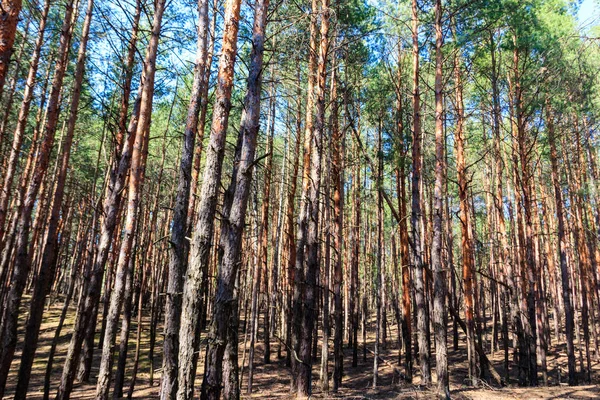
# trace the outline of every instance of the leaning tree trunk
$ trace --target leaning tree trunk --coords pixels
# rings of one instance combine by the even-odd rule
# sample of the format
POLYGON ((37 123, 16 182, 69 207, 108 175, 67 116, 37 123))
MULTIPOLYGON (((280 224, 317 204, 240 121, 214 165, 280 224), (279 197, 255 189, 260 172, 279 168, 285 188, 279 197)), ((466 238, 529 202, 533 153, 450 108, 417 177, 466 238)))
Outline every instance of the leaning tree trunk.
MULTIPOLYGON (((119 161, 111 171, 110 180, 105 189, 105 197, 102 208, 103 216, 100 232, 92 267, 87 273, 82 290, 82 298, 78 306, 73 332, 64 365, 57 396, 59 400, 69 399, 71 393, 83 342, 87 335, 88 329, 94 331, 97 317, 97 311, 105 265, 107 261, 119 214, 121 199, 130 165, 133 145, 136 137, 141 98, 142 86, 134 105, 128 129, 129 134, 126 141, 124 141, 119 161)), ((130 40, 128 57, 125 74, 133 67, 134 53, 130 50, 136 48, 141 7, 137 6, 130 40)), ((144 68, 142 72, 141 82, 145 82, 148 71, 144 68)), ((121 112, 127 106, 128 102, 121 102, 121 112)), ((124 94, 128 93, 128 84, 124 89, 124 94)), ((150 53, 146 53, 147 62, 150 53)), ((125 81, 130 84, 131 80, 125 81)))
MULTIPOLYGON (((115 375, 113 398, 119 398, 123 397, 123 389, 125 378, 125 370, 127 359, 130 330, 133 304, 133 283, 134 271, 136 263, 136 255, 134 250, 129 262, 125 285, 124 296, 123 316, 121 321, 121 325, 119 347, 119 351, 117 365, 117 369, 115 375)), ((137 248, 135 244, 140 236, 136 236, 134 240, 134 249, 137 248)))
POLYGON ((39 22, 39 32, 30 61, 30 65, 28 74, 24 89, 23 98, 19 112, 15 129, 10 153, 8 159, 0 194, 0 245, 3 241, 4 235, 4 227, 8 210, 8 205, 13 181, 19 159, 22 144, 28 119, 30 107, 34 92, 41 50, 44 43, 45 28, 47 21, 50 5, 50 0, 46 0, 41 15, 39 22))
POLYGON ((17 341, 17 326, 19 310, 23 292, 31 267, 32 258, 29 249, 29 240, 33 208, 36 204, 37 197, 48 168, 56 131, 58 126, 60 109, 60 100, 64 77, 68 63, 69 50, 72 36, 73 12, 73 2, 70 0, 66 5, 65 16, 61 32, 59 54, 48 105, 45 133, 36 159, 32 177, 29 183, 19 215, 15 243, 16 255, 9 289, 6 295, 2 317, 2 344, 0 354, 0 397, 3 396, 7 377, 9 372, 17 341))
MULTIPOLYGON (((253 30, 253 42, 247 87, 239 135, 240 141, 239 156, 236 160, 231 182, 226 193, 220 237, 220 260, 217 271, 217 285, 212 318, 209 334, 204 377, 200 395, 204 399, 219 399, 222 385, 224 390, 224 399, 236 399, 240 398, 237 358, 238 340, 237 336, 238 318, 237 301, 235 293, 235 283, 240 262, 242 240, 248 197, 249 197, 259 124, 264 45, 269 1, 261 0, 256 3, 253 30), (227 355, 225 366, 222 360, 227 355)), ((216 189, 222 164, 223 148, 229 108, 215 106, 211 137, 211 143, 206 166, 203 186, 198 229, 202 221, 211 220, 211 229, 216 198, 216 189), (216 177, 211 168, 218 167, 219 173, 216 177), (221 149, 219 153, 215 152, 220 144, 221 149), (209 214, 208 206, 213 212, 209 214)), ((230 101, 233 69, 236 53, 236 43, 240 2, 235 0, 228 0, 227 7, 225 33, 219 72, 218 104, 225 105, 230 101)), ((211 244, 207 241, 201 244, 205 246, 211 244)), ((197 251, 194 256, 200 256, 197 251)), ((208 247, 204 251, 208 253, 208 247)))
POLYGON ((128 270, 139 211, 139 205, 145 173, 145 168, 154 90, 154 79, 156 67, 156 59, 158 44, 166 0, 158 0, 156 6, 152 27, 152 35, 148 46, 145 67, 147 71, 143 85, 136 136, 133 148, 129 180, 127 211, 124 224, 124 236, 121 243, 117 265, 114 288, 111 293, 109 309, 106 318, 106 329, 102 349, 102 355, 96 390, 96 399, 108 399, 113 360, 113 343, 115 338, 122 306, 128 270))
MULTIPOLYGON (((165 332, 163 348, 163 370, 160 399, 175 399, 178 390, 179 340, 183 344, 184 348, 181 355, 193 356, 194 351, 197 347, 196 341, 197 335, 194 331, 189 335, 179 336, 181 309, 181 295, 183 288, 183 279, 187 266, 189 246, 186 236, 188 229, 187 225, 194 146, 198 128, 198 120, 202 96, 204 92, 207 58, 208 0, 199 0, 198 7, 200 16, 198 30, 197 55, 191 97, 188 109, 179 172, 177 193, 174 210, 170 244, 172 248, 170 254, 166 301, 165 308, 165 332)), ((192 362, 186 360, 182 365, 180 378, 183 390, 191 396, 193 391, 192 362)))
POLYGON ((71 98, 70 111, 67 123, 67 129, 62 146, 62 154, 56 184, 50 217, 46 231, 46 238, 44 243, 40 269, 36 280, 30 305, 29 317, 27 323, 15 399, 25 399, 34 358, 37 347, 45 300, 51 289, 57 266, 58 247, 59 236, 58 227, 64 195, 71 150, 79 108, 79 102, 84 75, 87 44, 94 5, 93 0, 88 0, 87 8, 79 49, 75 72, 73 91, 71 98))

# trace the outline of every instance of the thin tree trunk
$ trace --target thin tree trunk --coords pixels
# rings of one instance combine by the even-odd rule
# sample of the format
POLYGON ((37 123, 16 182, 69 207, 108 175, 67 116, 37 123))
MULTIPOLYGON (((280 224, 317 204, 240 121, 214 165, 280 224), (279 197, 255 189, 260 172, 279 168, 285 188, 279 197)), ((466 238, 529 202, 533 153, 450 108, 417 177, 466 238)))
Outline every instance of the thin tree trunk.
POLYGON ((7 160, 7 165, 0 194, 0 243, 3 243, 4 233, 4 227, 8 210, 8 205, 13 181, 26 128, 31 102, 33 97, 41 50, 44 43, 45 28, 48 16, 50 5, 50 0, 45 0, 44 7, 39 22, 39 30, 35 45, 30 61, 30 65, 22 100, 14 133, 10 154, 7 160))
MULTIPOLYGON (((258 338, 258 325, 260 317, 259 302, 261 287, 261 280, 264 273, 265 280, 265 287, 268 288, 268 234, 270 195, 271 180, 273 160, 272 154, 273 150, 273 143, 275 111, 275 93, 272 83, 270 92, 269 119, 267 126, 269 131, 268 135, 266 153, 266 163, 264 171, 264 182, 261 213, 261 218, 258 241, 259 245, 257 261, 254 266, 253 285, 251 300, 250 333, 250 345, 248 357, 248 381, 247 394, 251 394, 253 381, 255 344, 258 338)), ((267 300, 264 324, 265 324, 265 362, 267 364, 270 351, 268 346, 269 340, 268 323, 269 325, 269 314, 268 310, 270 306, 267 300)), ((274 81, 273 70, 271 67, 271 80, 274 81)))
POLYGON ((433 274, 434 296, 433 317, 436 359, 437 385, 438 397, 442 399, 450 399, 448 371, 446 320, 447 320, 445 303, 447 290, 446 285, 446 276, 442 258, 443 181, 445 177, 445 150, 443 88, 443 59, 442 48, 443 44, 442 17, 443 12, 441 0, 435 0, 435 35, 436 39, 435 50, 436 58, 435 67, 435 179, 433 215, 433 234, 431 259, 433 274))
POLYGON ((333 154, 332 170, 333 194, 334 247, 336 255, 334 261, 333 283, 334 293, 334 322, 335 326, 334 341, 334 370, 332 391, 336 392, 342 383, 343 371, 343 315, 342 292, 343 270, 344 224, 343 216, 344 212, 344 168, 343 161, 344 157, 343 132, 339 129, 338 120, 337 75, 337 66, 332 71, 331 108, 332 142, 331 147, 333 154))
POLYGON ((25 399, 34 358, 37 347, 45 300, 51 289, 57 265, 59 233, 58 228, 60 213, 63 201, 73 139, 78 115, 81 90, 84 76, 86 51, 93 9, 93 0, 88 0, 87 10, 84 22, 75 71, 74 83, 67 126, 67 130, 62 147, 62 154, 59 171, 56 177, 56 187, 50 213, 50 219, 47 225, 40 269, 33 292, 22 353, 15 399, 25 399))
POLYGON ((300 360, 297 367, 297 398, 305 398, 311 395, 312 351, 313 331, 315 326, 316 316, 314 311, 316 307, 316 287, 320 264, 318 254, 319 244, 319 205, 321 174, 322 137, 324 129, 326 69, 329 46, 329 23, 330 15, 329 0, 322 0, 321 9, 320 46, 317 72, 315 101, 316 109, 314 126, 310 135, 311 145, 309 171, 305 171, 305 177, 308 173, 308 181, 306 187, 306 212, 299 226, 296 267, 300 264, 305 269, 304 280, 304 293, 298 356, 300 360), (298 255, 302 254, 306 251, 306 260, 299 259, 298 255))
POLYGON ((474 289, 476 283, 474 259, 470 203, 468 197, 468 181, 465 150, 463 92, 460 65, 457 55, 455 59, 456 95, 457 119, 455 135, 456 158, 458 189, 460 204, 460 224, 462 237, 461 241, 463 268, 463 278, 465 313, 465 319, 467 342, 468 368, 471 385, 476 386, 479 370, 475 348, 475 344, 474 289))
POLYGON ((421 207, 421 170, 422 166, 421 143, 421 112, 419 84, 419 48, 418 29, 419 25, 417 0, 412 0, 412 30, 413 52, 413 118, 412 179, 412 209, 411 216, 413 251, 415 295, 417 314, 417 331, 419 356, 423 385, 429 385, 431 381, 431 373, 430 354, 427 337, 427 328, 429 324, 429 317, 426 311, 426 302, 425 293, 421 222, 423 218, 421 207))
POLYGON ((146 59, 144 64, 146 72, 142 86, 142 92, 138 120, 132 154, 128 187, 128 197, 127 210, 123 226, 124 234, 121 244, 116 269, 115 284, 110 297, 110 303, 107 315, 103 316, 106 320, 106 331, 103 339, 102 354, 96 390, 96 399, 108 399, 113 361, 113 347, 122 307, 130 257, 132 252, 136 226, 139 212, 139 206, 145 173, 145 168, 154 90, 154 79, 156 67, 156 59, 158 44, 166 0, 158 0, 155 5, 155 9, 152 26, 152 35, 148 45, 146 59))
MULTIPOLYGON (((3 117, 0 123, 0 171, 4 171, 4 157, 3 148, 5 140, 5 136, 12 112, 12 107, 15 95, 17 91, 17 84, 21 77, 21 64, 22 64, 25 47, 28 43, 29 35, 29 31, 33 17, 33 13, 28 13, 22 38, 17 55, 15 58, 15 65, 13 69, 13 75, 9 85, 8 97, 4 103, 5 109, 3 117)), ((1 91, 0 93, 0 101, 3 97, 1 91)))
POLYGON ((6 296, 2 318, 2 343, 0 355, 0 397, 3 396, 7 377, 13 357, 17 340, 17 326, 19 309, 23 292, 31 267, 31 255, 29 249, 29 238, 33 210, 41 184, 47 172, 59 118, 60 106, 60 100, 64 76, 67 68, 69 51, 72 36, 73 14, 73 2, 69 1, 66 5, 65 17, 61 32, 59 54, 49 100, 45 133, 37 156, 33 173, 24 198, 23 205, 19 213, 15 244, 16 256, 10 286, 6 296))
MULTIPOLYGON (((321 354, 320 377, 321 390, 326 394, 329 392, 329 348, 330 322, 329 318, 330 310, 330 285, 331 263, 331 187, 331 146, 328 146, 326 157, 326 165, 327 171, 325 179, 324 197, 325 197, 323 214, 324 212, 324 217, 321 226, 321 237, 325 235, 324 252, 324 269, 320 277, 322 308, 322 331, 321 354)), ((336 79, 333 75, 331 79, 336 79)))
MULTIPOLYGON (((103 218, 92 268, 88 272, 82 289, 83 298, 79 303, 74 328, 63 369, 61 380, 57 395, 57 400, 68 400, 70 396, 84 340, 88 337, 88 331, 94 332, 96 324, 98 305, 106 261, 108 257, 119 213, 121 198, 131 160, 132 147, 136 136, 141 97, 141 89, 136 100, 128 129, 129 134, 123 145, 120 158, 116 166, 112 169, 109 182, 105 189, 105 197, 103 205, 103 218)), ((125 74, 132 68, 137 41, 141 8, 140 3, 136 1, 136 11, 129 44, 129 51, 125 74)), ((127 102, 121 101, 121 113, 126 112, 127 102)), ((145 68, 142 73, 141 83, 145 81, 147 73, 145 68)), ((88 346, 89 352, 93 351, 93 343, 88 346)), ((128 87, 124 87, 124 94, 128 94, 128 87)))
POLYGON ((383 266, 382 263, 383 257, 384 223, 382 191, 383 179, 383 165, 382 142, 382 123, 380 114, 379 120, 377 146, 378 162, 377 174, 376 179, 378 188, 377 195, 377 259, 375 265, 375 270, 374 274, 375 280, 376 316, 375 347, 373 361, 373 380, 372 384, 373 388, 377 387, 380 352, 381 325, 382 311, 382 285, 385 285, 385 281, 382 281, 383 266))
POLYGON ((165 311, 165 338, 163 344, 163 371, 160 397, 164 400, 176 398, 178 387, 178 377, 182 382, 184 391, 193 393, 193 379, 190 375, 192 363, 187 358, 193 359, 194 350, 198 347, 196 343, 197 334, 193 332, 179 337, 183 283, 184 275, 187 269, 189 244, 186 238, 191 179, 192 165, 194 153, 194 146, 198 128, 198 119, 206 82, 207 68, 207 56, 208 0, 200 0, 198 4, 199 18, 196 62, 190 102, 188 108, 179 172, 177 193, 171 233, 171 247, 165 311), (179 358, 180 354, 184 360, 179 368, 179 358), (184 347, 180 353, 179 340, 183 343, 184 347))
MULTIPOLYGON (((291 353, 297 351, 292 346, 292 322, 294 318, 294 307, 293 298, 296 288, 295 284, 296 280, 295 273, 296 247, 294 220, 295 201, 297 186, 300 156, 300 145, 302 138, 302 134, 301 130, 302 126, 302 108, 300 78, 300 65, 298 62, 297 77, 297 96, 296 100, 297 104, 296 117, 296 139, 294 147, 294 155, 293 168, 290 179, 290 188, 287 194, 286 217, 286 248, 288 256, 287 261, 287 280, 288 286, 287 305, 286 344, 287 349, 286 364, 292 367, 292 379, 294 379, 294 374, 293 372, 296 360, 291 353)), ((292 382, 292 390, 296 389, 292 382)))

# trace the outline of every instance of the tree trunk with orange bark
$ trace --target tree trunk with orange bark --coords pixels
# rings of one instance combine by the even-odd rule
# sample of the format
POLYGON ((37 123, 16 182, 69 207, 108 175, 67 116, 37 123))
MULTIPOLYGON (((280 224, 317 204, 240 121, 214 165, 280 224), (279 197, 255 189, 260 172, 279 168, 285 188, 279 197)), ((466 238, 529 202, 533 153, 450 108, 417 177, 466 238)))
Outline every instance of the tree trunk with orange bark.
POLYGON ((63 81, 68 64, 70 43, 72 38, 73 12, 73 2, 69 1, 66 5, 64 22, 61 31, 59 53, 49 99, 44 136, 37 155, 32 176, 25 193, 22 206, 19 212, 14 246, 16 254, 9 290, 6 295, 2 317, 2 349, 0 353, 0 397, 3 396, 7 378, 17 342, 17 326, 19 310, 24 289, 31 267, 31 257, 29 245, 29 239, 33 211, 40 188, 49 166, 50 157, 59 120, 61 92, 63 88, 63 81))
POLYGON ((2 3, 2 10, 0 10, 0 94, 2 94, 7 74, 8 74, 9 64, 13 50, 13 46, 16 34, 19 15, 22 7, 22 0, 4 0, 2 3))
MULTIPOLYGON (((269 0, 260 0, 255 7, 253 30, 253 42, 246 95, 239 136, 240 145, 230 184, 225 195, 220 236, 219 261, 217 271, 217 285, 207 351, 204 375, 201 391, 201 398, 217 400, 220 396, 222 383, 224 398, 235 399, 240 397, 237 354, 238 350, 238 328, 237 301, 235 286, 239 265, 246 210, 251 184, 259 125, 263 62, 263 58, 269 0)), ((198 247, 192 257, 200 262, 209 249, 206 233, 212 234, 212 221, 209 224, 210 232, 200 225, 204 221, 212 220, 216 202, 216 191, 221 171, 233 77, 233 68, 237 50, 236 45, 239 21, 240 1, 231 0, 226 3, 225 29, 222 54, 219 69, 219 82, 211 132, 211 145, 208 152, 200 206, 198 228, 194 242, 198 247)), ((194 291, 184 292, 184 296, 193 295, 194 291)))

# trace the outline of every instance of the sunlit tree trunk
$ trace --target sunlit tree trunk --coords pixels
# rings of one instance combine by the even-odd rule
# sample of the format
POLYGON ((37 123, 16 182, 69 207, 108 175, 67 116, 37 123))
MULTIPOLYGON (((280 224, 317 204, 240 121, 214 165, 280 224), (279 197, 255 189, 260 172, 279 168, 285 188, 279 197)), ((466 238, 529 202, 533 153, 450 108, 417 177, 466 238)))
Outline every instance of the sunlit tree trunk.
POLYGON ((333 155, 332 166, 333 202, 334 246, 336 253, 334 261, 333 283, 334 297, 334 322, 335 326, 334 341, 334 361, 335 365, 334 369, 332 389, 334 393, 341 386, 343 373, 343 311, 342 296, 344 231, 344 157, 343 132, 339 129, 338 122, 337 76, 337 68, 334 68, 332 72, 331 106, 332 142, 331 147, 333 155))
MULTIPOLYGON (((239 135, 239 153, 236 157, 231 183, 226 193, 223 210, 225 217, 222 221, 219 243, 219 259, 217 271, 217 286, 211 325, 209 331, 209 343, 201 392, 201 399, 219 399, 223 385, 223 397, 227 399, 240 398, 237 355, 238 347, 238 321, 235 285, 239 265, 247 202, 250 190, 259 125, 264 45, 269 1, 261 0, 256 4, 253 28, 253 42, 244 108, 239 135)), ((203 253, 208 254, 209 243, 205 234, 212 234, 212 229, 208 232, 199 224, 213 218, 222 163, 233 78, 233 68, 237 50, 236 45, 239 21, 240 1, 230 0, 226 4, 225 27, 222 52, 219 69, 219 80, 211 134, 211 145, 208 151, 201 197, 198 226, 193 244, 200 247, 192 255, 192 262, 202 262, 203 253), (213 169, 218 169, 216 176, 213 169)), ((184 297, 193 294, 184 287, 184 297)))
POLYGON ((13 46, 16 34, 19 15, 22 7, 22 0, 4 0, 2 3, 2 9, 0 12, 0 94, 2 94, 7 74, 8 74, 9 64, 13 49, 13 46))
POLYGON ((435 180, 433 212, 433 234, 431 259, 433 274, 433 290, 434 294, 433 317, 435 345, 438 398, 449 399, 450 395, 448 372, 446 320, 446 276, 442 258, 443 208, 443 183, 445 176, 445 146, 444 123, 443 84, 443 59, 442 48, 443 44, 442 17, 443 12, 441 0, 435 0, 435 35, 436 39, 435 52, 435 157, 435 180))
POLYGON ((182 308, 182 301, 183 279, 187 266, 189 246, 186 238, 191 179, 192 165, 194 153, 194 146, 197 134, 199 116, 206 74, 207 58, 208 0, 200 0, 198 3, 199 19, 196 62, 190 101, 188 107, 179 172, 177 192, 171 232, 169 269, 165 310, 165 338, 163 344, 163 369, 160 399, 175 399, 178 389, 178 377, 182 378, 183 390, 193 393, 193 377, 190 384, 190 374, 194 351, 197 347, 196 332, 188 332, 180 337, 180 319, 182 308), (181 363, 181 376, 178 371, 180 350, 179 345, 180 340, 184 346, 181 356, 186 360, 181 363))
POLYGON ((412 0, 412 31, 413 53, 413 131, 412 164, 412 207, 411 217, 414 272, 415 298, 417 313, 417 331, 418 349, 423 385, 429 385, 431 381, 430 349, 428 343, 428 334, 429 316, 426 309, 425 283, 424 279, 422 231, 421 226, 423 218, 422 212, 421 181, 422 158, 421 149, 422 144, 421 127, 421 103, 419 85, 419 44, 418 31, 419 25, 417 0, 412 0))
POLYGON ((19 310, 23 293, 31 267, 31 256, 29 246, 29 240, 33 209, 36 203, 37 197, 48 169, 56 132, 59 120, 61 92, 63 88, 63 79, 68 65, 69 51, 72 36, 73 14, 73 2, 69 1, 66 5, 65 16, 61 31, 59 53, 49 99, 44 135, 35 162, 35 166, 23 200, 23 204, 19 212, 15 241, 15 260, 9 288, 5 299, 2 316, 2 344, 0 354, 0 397, 3 396, 7 377, 9 372, 17 341, 17 326, 19 310))
POLYGON ((133 247, 134 236, 139 213, 139 204, 144 181, 150 123, 154 91, 154 80, 158 42, 166 0, 157 0, 152 26, 152 38, 148 45, 145 67, 147 71, 143 85, 136 136, 133 147, 128 187, 128 200, 125 219, 123 226, 124 234, 121 244, 117 263, 114 288, 111 293, 108 314, 104 316, 107 322, 105 335, 103 339, 102 354, 96 390, 96 399, 108 399, 113 361, 113 347, 124 297, 129 263, 133 247))
POLYGON ((456 85, 457 121, 456 125, 455 138, 458 191, 460 202, 460 215, 462 259, 463 265, 463 280, 467 344, 468 368, 471 385, 477 385, 477 380, 479 373, 477 357, 475 350, 475 327, 474 304, 475 271, 474 260, 470 203, 468 197, 468 182, 465 152, 464 114, 462 81, 459 61, 457 56, 454 62, 456 85))
POLYGON ((24 137, 31 104, 33 97, 41 51, 42 47, 44 43, 45 31, 50 5, 50 0, 45 0, 44 7, 40 16, 38 36, 36 40, 34 49, 30 61, 30 65, 24 90, 22 103, 19 112, 15 129, 11 148, 9 156, 7 160, 7 165, 2 182, 2 187, 0 193, 0 245, 3 241, 4 235, 4 229, 13 180, 16 172, 20 152, 24 137))
POLYGON ((84 75, 87 45, 94 4, 93 0, 89 0, 87 7, 75 70, 74 83, 66 132, 63 141, 61 158, 57 176, 50 214, 50 218, 47 225, 42 254, 41 264, 33 292, 26 329, 25 345, 22 351, 20 369, 15 398, 24 399, 27 391, 30 376, 38 341, 45 301, 51 289, 57 266, 58 258, 59 235, 58 226, 65 193, 65 186, 70 159, 72 145, 79 109, 79 103, 84 75))
POLYGON ((319 205, 321 178, 322 137, 324 130, 325 106, 325 92, 327 60, 329 47, 329 33, 330 15, 329 0, 323 0, 321 6, 321 20, 319 54, 316 81, 315 106, 315 117, 313 129, 310 135, 311 145, 309 170, 304 172, 309 177, 306 187, 306 212, 299 225, 296 267, 300 264, 304 267, 304 292, 302 310, 301 330, 298 356, 299 360, 297 367, 297 398, 305 398, 311 395, 312 365, 312 345, 316 316, 314 311, 316 307, 316 286, 320 263, 318 252, 320 243, 318 234, 319 228, 319 205), (302 260, 298 255, 306 253, 306 259, 302 260), (301 239, 305 233, 306 240, 301 239))
POLYGON ((302 182, 301 193, 295 246, 293 254, 295 255, 294 261, 292 305, 291 348, 293 354, 291 358, 292 375, 291 384, 291 392, 297 392, 299 375, 304 361, 299 358, 300 344, 302 337, 303 300, 305 288, 305 273, 304 269, 305 259, 305 248, 307 241, 308 198, 310 179, 310 171, 311 153, 313 149, 312 139, 314 122, 315 88, 317 76, 317 0, 312 0, 311 4, 310 27, 310 36, 308 56, 307 98, 306 103, 305 129, 303 143, 302 182))

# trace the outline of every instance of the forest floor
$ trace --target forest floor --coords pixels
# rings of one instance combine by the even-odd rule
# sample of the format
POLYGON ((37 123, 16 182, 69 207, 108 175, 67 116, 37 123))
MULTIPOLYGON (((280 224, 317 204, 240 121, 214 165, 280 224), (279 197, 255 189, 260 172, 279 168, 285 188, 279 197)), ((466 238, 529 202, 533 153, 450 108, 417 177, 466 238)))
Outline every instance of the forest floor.
MULTIPOLYGON (((361 335, 359 331, 359 355, 357 367, 352 368, 352 349, 344 347, 344 377, 339 393, 327 394, 320 390, 319 378, 320 354, 313 366, 313 398, 319 399, 427 399, 436 397, 433 389, 424 389, 419 386, 418 367, 415 367, 415 378, 412 385, 405 383, 397 372, 403 368, 397 366, 398 356, 397 331, 392 316, 388 315, 389 327, 387 346, 381 352, 378 387, 372 389, 373 354, 374 336, 371 329, 366 341, 368 351, 364 360, 361 335)), ((449 324, 448 341, 451 395, 455 399, 600 399, 600 363, 592 356, 592 385, 583 385, 571 387, 559 383, 557 365, 567 366, 564 356, 556 353, 554 346, 548 356, 549 387, 524 388, 511 385, 501 388, 483 384, 476 389, 467 385, 467 360, 464 336, 460 331, 458 351, 452 348, 452 326, 449 324)), ((289 398, 290 369, 285 365, 285 348, 282 352, 283 358, 277 359, 278 343, 274 338, 271 344, 272 355, 270 364, 263 364, 264 345, 261 339, 257 345, 253 395, 246 395, 247 370, 243 371, 243 398, 283 399, 289 398)), ((27 398, 33 400, 42 399, 45 370, 50 347, 62 306, 62 301, 56 301, 50 306, 41 329, 40 338, 27 398)), ((148 320, 145 319, 141 345, 140 365, 133 399, 157 399, 159 390, 162 344, 161 327, 157 332, 157 342, 155 346, 153 386, 150 382, 149 337, 148 320)), ((54 361, 51 383, 51 399, 55 395, 68 345, 73 322, 74 308, 72 307, 64 327, 54 361)), ((14 391, 19 364, 24 322, 24 317, 20 327, 20 338, 8 381, 5 399, 11 399, 14 391)), ((95 391, 95 384, 76 383, 72 399, 92 399, 95 391)), ((132 365, 135 349, 135 321, 132 321, 130 339, 128 368, 132 365)), ((488 355, 498 372, 503 375, 503 351, 496 351, 494 357, 488 355)), ((92 372, 92 383, 98 371, 100 352, 95 350, 92 372)), ((204 354, 202 352, 198 368, 197 389, 200 383, 203 367, 204 354)), ((240 363, 243 358, 244 336, 240 334, 240 363)), ((128 370, 124 390, 126 394, 129 383, 130 370, 128 370)), ((330 356, 329 374, 333 373, 333 360, 330 356)), ((23 309, 22 315, 27 315, 27 310, 23 309)), ((435 367, 432 372, 435 380, 435 367)))

